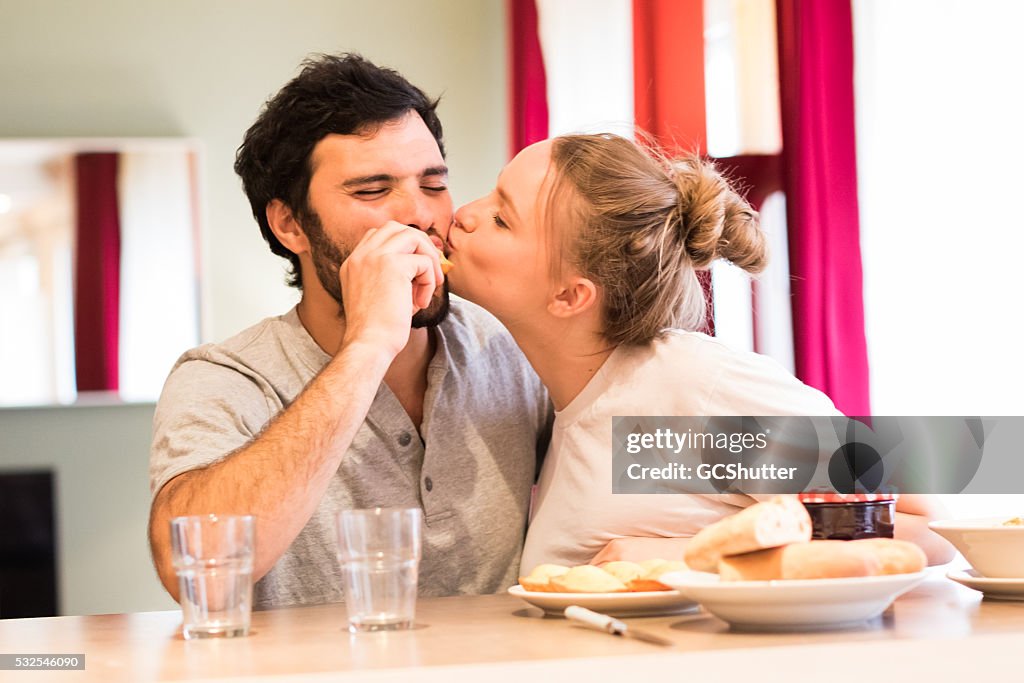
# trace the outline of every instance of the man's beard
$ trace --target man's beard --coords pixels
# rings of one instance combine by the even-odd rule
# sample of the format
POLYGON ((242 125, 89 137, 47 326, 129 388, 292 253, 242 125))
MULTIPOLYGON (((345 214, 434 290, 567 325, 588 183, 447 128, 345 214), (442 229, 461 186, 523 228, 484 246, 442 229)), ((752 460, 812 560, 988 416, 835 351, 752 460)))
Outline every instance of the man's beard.
MULTIPOLYGON (((343 298, 339 277, 340 264, 352 253, 331 241, 326 235, 318 215, 311 210, 302 215, 301 223, 310 243, 311 255, 318 280, 327 292, 339 304, 339 315, 343 316, 344 311, 343 298)), ((417 312, 411 317, 411 328, 425 328, 438 326, 446 319, 450 308, 448 283, 446 279, 439 291, 435 291, 429 306, 417 312)))

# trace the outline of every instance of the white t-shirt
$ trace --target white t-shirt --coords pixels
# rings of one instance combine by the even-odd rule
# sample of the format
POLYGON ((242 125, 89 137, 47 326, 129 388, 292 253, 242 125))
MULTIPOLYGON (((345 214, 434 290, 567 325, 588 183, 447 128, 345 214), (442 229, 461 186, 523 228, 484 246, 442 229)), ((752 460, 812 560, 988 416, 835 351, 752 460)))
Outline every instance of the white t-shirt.
POLYGON ((739 352, 704 334, 671 330, 665 338, 643 347, 618 347, 580 393, 565 409, 556 413, 552 439, 539 480, 522 560, 524 574, 540 563, 585 564, 611 540, 628 536, 685 537, 755 501, 743 494, 704 495, 694 494, 612 494, 612 417, 618 415, 655 416, 805 415, 812 416, 839 414, 829 397, 799 381, 773 359, 750 352, 739 352))

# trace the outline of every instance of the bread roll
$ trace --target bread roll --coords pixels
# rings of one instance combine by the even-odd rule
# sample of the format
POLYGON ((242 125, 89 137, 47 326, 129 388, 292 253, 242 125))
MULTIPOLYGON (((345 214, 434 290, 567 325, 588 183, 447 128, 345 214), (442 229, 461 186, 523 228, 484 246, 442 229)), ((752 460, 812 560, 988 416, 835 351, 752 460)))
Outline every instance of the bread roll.
POLYGON ((660 561, 643 575, 634 579, 627 584, 629 592, 660 591, 671 590, 671 587, 661 583, 659 579, 665 574, 676 571, 685 571, 688 567, 683 561, 660 561))
POLYGON ((601 569, 627 584, 631 581, 647 573, 647 570, 637 563, 626 561, 613 561, 599 565, 601 569))
POLYGON ((644 560, 638 563, 646 572, 654 569, 658 566, 667 562, 667 560, 660 558, 654 558, 650 559, 644 560))
POLYGON ((840 578, 872 576, 880 574, 883 568, 873 549, 852 542, 833 540, 817 540, 721 558, 718 569, 722 581, 794 580, 803 579, 840 578))
POLYGON ((626 591, 626 584, 595 565, 580 565, 572 568, 564 574, 550 578, 550 588, 556 592, 583 593, 593 593, 622 592, 626 591))
POLYGON ((910 542, 886 538, 874 538, 849 541, 851 545, 867 549, 874 553, 881 566, 880 574, 891 574, 914 573, 924 570, 927 565, 927 559, 921 548, 910 542))
POLYGON ((569 571, 569 567, 555 564, 541 564, 536 567, 526 576, 518 578, 520 585, 527 591, 543 592, 550 591, 550 579, 555 576, 563 575, 569 571))
POLYGON ((811 521, 805 507, 793 496, 778 496, 768 501, 752 505, 703 529, 692 538, 686 548, 684 558, 689 567, 697 571, 716 572, 721 556, 741 554, 810 540, 812 531, 811 521))

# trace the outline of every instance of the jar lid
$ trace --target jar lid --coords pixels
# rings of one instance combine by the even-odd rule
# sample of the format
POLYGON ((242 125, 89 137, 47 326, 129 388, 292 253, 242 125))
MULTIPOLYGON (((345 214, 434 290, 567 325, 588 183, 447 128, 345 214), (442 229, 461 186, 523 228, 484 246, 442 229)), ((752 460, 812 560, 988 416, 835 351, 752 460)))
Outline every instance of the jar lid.
POLYGON ((798 499, 804 503, 848 503, 891 500, 897 500, 897 494, 862 493, 856 494, 847 494, 816 492, 805 492, 798 495, 798 499))

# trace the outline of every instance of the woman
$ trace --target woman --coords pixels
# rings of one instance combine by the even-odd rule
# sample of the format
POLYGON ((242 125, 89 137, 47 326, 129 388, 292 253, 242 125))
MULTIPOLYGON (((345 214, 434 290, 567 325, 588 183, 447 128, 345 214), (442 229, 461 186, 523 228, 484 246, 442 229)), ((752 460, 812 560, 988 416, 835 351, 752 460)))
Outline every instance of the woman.
MULTIPOLYGON (((743 495, 700 496, 687 494, 631 495, 611 494, 611 417, 617 415, 837 415, 827 396, 803 384, 768 357, 735 351, 696 330, 703 325, 706 303, 696 274, 721 257, 754 274, 764 268, 766 257, 765 237, 757 224, 757 215, 710 164, 694 157, 674 162, 654 156, 629 140, 611 135, 573 135, 540 142, 522 151, 502 172, 494 192, 458 210, 448 239, 451 290, 489 310, 507 327, 550 392, 557 413, 552 442, 541 473, 522 564, 525 569, 543 562, 576 564, 625 556, 666 555, 667 542, 627 541, 624 549, 608 543, 635 537, 684 537, 754 501, 743 495)), ((926 539, 926 517, 905 521, 901 515, 896 527, 926 539)), ((904 497, 899 510, 927 513, 922 498, 904 497)), ((948 560, 940 539, 923 543, 933 560, 948 560)))

